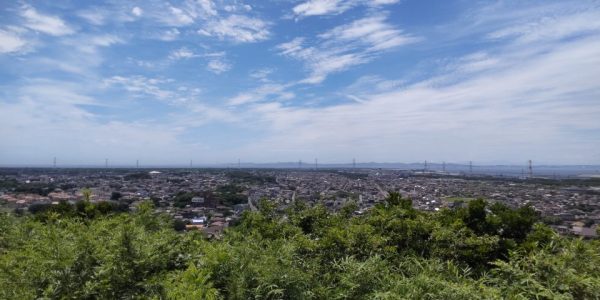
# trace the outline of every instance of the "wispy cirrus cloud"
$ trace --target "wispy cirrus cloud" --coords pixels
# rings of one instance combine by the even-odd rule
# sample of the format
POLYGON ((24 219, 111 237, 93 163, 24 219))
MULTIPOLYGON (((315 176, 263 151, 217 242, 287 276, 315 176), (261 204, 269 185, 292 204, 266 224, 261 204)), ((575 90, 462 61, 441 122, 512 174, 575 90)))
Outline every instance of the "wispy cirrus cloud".
POLYGON ((7 53, 15 53, 23 51, 27 48, 28 42, 25 38, 21 36, 18 29, 14 28, 6 30, 0 29, 0 54, 7 53))
POLYGON ((0 148, 0 163, 32 163, 59 155, 90 163, 108 157, 113 161, 137 159, 165 163, 181 160, 225 161, 242 156, 248 160, 265 161, 315 158, 330 161, 350 161, 352 157, 377 161, 458 160, 519 162, 528 159, 553 163, 600 163, 598 132, 600 60, 600 8, 595 1, 516 1, 452 2, 450 11, 399 1, 276 1, 271 7, 258 3, 252 7, 240 1, 151 0, 140 2, 100 1, 92 4, 76 1, 17 3, 0 8, 0 135, 7 146, 0 148), (31 6, 35 17, 46 16, 67 27, 42 31, 20 12, 31 6), (306 8, 294 13, 295 21, 288 16, 298 6, 306 8), (47 151, 39 151, 39 144, 46 145, 47 151), (384 3, 398 2, 394 8, 384 3))
POLYGON ((202 25, 196 30, 199 35, 206 36, 215 37, 222 40, 227 40, 239 43, 251 43, 265 40, 270 37, 270 23, 260 18, 247 15, 252 9, 249 5, 235 3, 218 7, 214 2, 206 0, 200 1, 184 1, 178 5, 170 4, 165 11, 159 11, 154 13, 157 19, 168 25, 176 27, 187 27, 195 25, 202 25))
POLYGON ((216 74, 220 74, 228 71, 232 68, 232 64, 228 63, 225 57, 225 52, 212 52, 214 53, 209 53, 205 55, 204 56, 208 58, 207 69, 208 70, 216 74))
POLYGON ((297 16, 308 16, 331 15, 335 15, 340 14, 354 7, 361 6, 376 7, 384 5, 393 4, 399 2, 399 0, 308 0, 293 7, 293 13, 297 16))
POLYGON ((289 100, 295 97, 294 93, 287 91, 289 84, 285 84, 267 83, 249 91, 243 92, 227 100, 227 103, 231 106, 238 106, 253 103, 269 101, 282 101, 289 100))
POLYGON ((296 38, 289 42, 280 44, 276 47, 282 55, 302 61, 311 73, 308 78, 304 79, 303 83, 321 83, 329 74, 343 71, 353 66, 367 63, 382 53, 407 44, 418 42, 420 38, 408 34, 388 23, 384 15, 377 15, 363 18, 348 24, 339 26, 319 35, 317 41, 314 46, 305 46, 306 38, 296 38))
POLYGON ((170 52, 168 59, 172 61, 182 60, 194 58, 203 58, 207 61, 206 65, 206 69, 211 72, 215 74, 220 74, 229 71, 233 66, 228 62, 226 58, 226 54, 224 51, 216 52, 212 52, 200 54, 195 52, 187 47, 181 47, 170 52))
POLYGON ((168 57, 169 59, 174 60, 187 59, 195 57, 198 57, 199 55, 193 52, 193 51, 186 47, 181 47, 181 48, 171 51, 168 57))
POLYGON ((24 26, 30 29, 47 34, 55 36, 59 36, 68 35, 75 33, 75 29, 68 24, 58 16, 48 15, 40 13, 34 8, 28 5, 24 5, 21 9, 20 14, 25 20, 24 26))
POLYGON ((242 43, 249 43, 261 41, 268 39, 270 35, 269 24, 261 19, 253 18, 242 15, 232 15, 225 18, 211 21, 205 25, 206 27, 198 30, 199 35, 214 36, 222 39, 226 39, 242 43))
MULTIPOLYGON (((257 154, 269 149, 299 156, 316 153, 323 159, 335 161, 343 157, 348 161, 358 153, 367 153, 378 160, 393 161, 400 155, 404 160, 415 161, 425 159, 466 161, 470 160, 489 161, 506 155, 523 160, 533 157, 543 161, 555 161, 586 162, 574 150, 595 152, 596 142, 575 143, 580 132, 600 130, 600 123, 595 118, 600 112, 600 104, 595 100, 600 94, 600 89, 593 79, 600 75, 600 36, 554 47, 541 56, 526 55, 515 61, 513 55, 494 55, 499 65, 491 67, 485 72, 442 86, 433 81, 425 81, 410 85, 397 87, 378 78, 367 78, 362 80, 371 83, 383 83, 381 89, 360 95, 359 101, 320 108, 305 108, 282 106, 276 103, 256 104, 249 113, 262 122, 272 131, 268 138, 249 146, 247 150, 257 154), (444 151, 439 151, 430 145, 444 145, 444 151), (558 151, 546 152, 551 148, 558 151)), ((448 72, 460 72, 469 62, 456 64, 456 69, 448 72)))
POLYGON ((139 75, 133 76, 113 76, 103 81, 106 86, 117 86, 121 87, 132 94, 134 97, 141 98, 144 96, 152 96, 161 101, 175 101, 176 96, 176 92, 162 87, 175 81, 173 79, 157 78, 149 78, 139 75))

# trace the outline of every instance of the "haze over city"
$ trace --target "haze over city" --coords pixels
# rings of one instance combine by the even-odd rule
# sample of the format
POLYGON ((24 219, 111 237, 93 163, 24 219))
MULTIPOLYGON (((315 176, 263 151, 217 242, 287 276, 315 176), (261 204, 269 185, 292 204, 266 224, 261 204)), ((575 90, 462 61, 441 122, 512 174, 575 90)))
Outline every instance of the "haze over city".
POLYGON ((133 165, 137 159, 146 164, 187 164, 191 158, 197 164, 238 162, 308 162, 350 163, 354 157, 361 162, 421 162, 425 160, 486 164, 524 164, 530 159, 543 164, 600 164, 600 4, 596 1, 435 1, 411 0, 343 1, 314 0, 302 1, 3 1, 0 6, 0 165, 51 165, 54 156, 64 165, 90 164, 103 165, 107 157, 114 165, 133 165))

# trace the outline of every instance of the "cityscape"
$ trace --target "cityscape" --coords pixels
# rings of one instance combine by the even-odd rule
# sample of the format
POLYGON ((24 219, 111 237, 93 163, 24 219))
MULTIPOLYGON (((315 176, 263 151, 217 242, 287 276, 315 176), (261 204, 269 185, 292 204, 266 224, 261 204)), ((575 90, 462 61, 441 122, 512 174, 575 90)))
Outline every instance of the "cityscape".
POLYGON ((390 191, 395 191, 412 200, 416 209, 426 211, 436 211, 466 206, 470 200, 479 198, 502 203, 512 207, 531 205, 538 211, 547 223, 559 233, 593 238, 597 236, 596 228, 600 222, 600 175, 561 176, 557 178, 556 174, 545 176, 496 176, 472 173, 472 168, 458 173, 421 169, 412 170, 343 168, 339 169, 319 169, 314 166, 294 169, 247 169, 241 168, 185 169, 148 169, 144 168, 124 169, 99 168, 93 169, 34 169, 1 169, 0 203, 4 210, 26 210, 30 206, 50 205, 65 201, 73 204, 83 200, 83 189, 90 188, 93 202, 111 201, 133 212, 142 201, 152 201, 156 207, 155 211, 165 213, 186 225, 188 230, 200 230, 215 236, 220 235, 230 222, 234 222, 247 210, 255 210, 261 199, 267 199, 276 203, 279 210, 283 211, 297 201, 313 206, 320 204, 335 212, 352 203, 356 205, 355 214, 360 215, 384 201, 390 191))
POLYGON ((356 299, 491 300, 600 300, 600 0, 443 0, 106 0, 0 1, 0 300, 102 300, 106 299, 199 300, 352 300, 356 299))

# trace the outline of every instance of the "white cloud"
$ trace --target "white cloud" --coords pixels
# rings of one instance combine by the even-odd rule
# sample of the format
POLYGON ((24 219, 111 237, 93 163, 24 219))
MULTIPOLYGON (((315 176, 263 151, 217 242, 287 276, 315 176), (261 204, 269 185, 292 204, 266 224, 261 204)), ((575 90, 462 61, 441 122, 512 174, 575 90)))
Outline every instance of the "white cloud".
POLYGON ((285 90, 291 85, 285 85, 272 83, 268 83, 246 92, 243 92, 229 99, 227 103, 232 106, 236 106, 253 103, 259 102, 263 102, 268 100, 273 101, 281 101, 290 100, 296 96, 292 93, 285 90))
POLYGON ((170 78, 151 78, 140 75, 132 76, 113 76, 103 81, 105 88, 115 87, 124 89, 136 98, 141 99, 147 99, 149 95, 156 100, 175 107, 182 107, 193 110, 199 106, 199 97, 202 90, 196 87, 192 88, 182 85, 178 85, 176 81, 170 78))
POLYGON ((600 19, 597 11, 585 11, 575 13, 568 11, 563 13, 559 12, 551 15, 545 15, 537 17, 533 21, 529 20, 505 27, 488 34, 489 39, 497 39, 516 38, 519 42, 523 43, 541 41, 556 40, 579 34, 591 33, 600 31, 600 19))
POLYGON ((97 54, 98 48, 103 47, 109 47, 116 44, 121 44, 125 42, 122 39, 116 36, 108 34, 102 35, 80 35, 65 39, 64 42, 66 44, 72 46, 78 50, 87 54, 97 54))
POLYGON ((77 15, 90 23, 94 25, 104 25, 106 16, 105 12, 97 9, 94 10, 86 10, 78 12, 77 15))
POLYGON ((236 4, 238 3, 234 4, 226 5, 222 8, 227 12, 231 12, 229 13, 238 12, 248 12, 252 10, 252 6, 245 4, 236 4))
POLYGON ((296 38, 289 42, 278 45, 277 48, 281 54, 302 61, 311 73, 303 82, 312 84, 322 82, 329 74, 346 70, 350 67, 368 62, 381 53, 401 46, 417 42, 419 38, 407 34, 387 23, 384 16, 379 15, 363 18, 348 24, 336 27, 331 30, 319 35, 319 42, 316 46, 304 47, 305 38, 296 38))
POLYGON ((220 74, 227 71, 231 69, 231 64, 227 62, 225 52, 217 52, 201 54, 198 54, 189 49, 185 47, 183 47, 172 51, 171 52, 168 57, 171 60, 178 60, 194 58, 199 57, 204 57, 208 60, 206 69, 211 72, 216 74, 220 74))
POLYGON ((218 15, 215 4, 209 0, 200 0, 196 1, 190 0, 186 0, 176 6, 170 3, 166 8, 165 11, 160 11, 156 12, 160 21, 171 26, 187 26, 193 24, 199 20, 207 20, 218 15))
POLYGON ((232 15, 226 18, 215 20, 210 22, 203 28, 197 31, 199 34, 218 37, 222 39, 227 39, 236 42, 256 42, 266 40, 270 35, 269 28, 269 24, 261 19, 248 17, 243 15, 232 15))
POLYGON ((170 25, 176 26, 189 25, 193 23, 194 23, 194 16, 186 12, 182 9, 176 7, 170 6, 169 10, 171 14, 165 21, 170 25))
POLYGON ((198 0, 197 2, 201 7, 204 12, 208 15, 212 16, 216 16, 218 14, 214 2, 210 0, 198 0))
POLYGON ((173 100, 176 96, 175 92, 161 87, 163 85, 172 81, 173 80, 158 78, 149 78, 137 75, 138 76, 131 76, 127 77, 121 76, 114 76, 105 80, 104 82, 106 86, 112 86, 117 85, 132 93, 137 97, 141 97, 144 95, 150 95, 155 97, 160 100, 168 101, 173 100))
POLYGON ((72 34, 76 31, 71 27, 59 17, 55 16, 46 15, 38 13, 32 6, 24 5, 20 13, 23 18, 27 21, 23 24, 28 28, 54 36, 60 36, 72 34))
MULTIPOLYGON (((164 24, 175 27, 188 27, 195 26, 197 34, 214 37, 224 40, 229 40, 240 43, 248 43, 266 40, 270 37, 270 23, 259 18, 247 15, 248 12, 252 10, 251 6, 236 2, 218 7, 213 1, 207 0, 185 0, 177 4, 168 4, 161 10, 156 10, 144 14, 164 24)), ((170 35, 162 40, 173 40, 176 36, 170 35)))
MULTIPOLYGON (((125 121, 113 120, 105 122, 95 114, 86 110, 83 106, 99 105, 98 101, 86 94, 94 87, 60 81, 30 80, 27 85, 14 88, 15 98, 11 101, 0 101, 0 134, 5 142, 11 144, 11 151, 0 150, 1 163, 6 164, 24 163, 29 164, 43 164, 50 163, 53 156, 57 157, 61 165, 78 164, 102 164, 107 157, 112 165, 133 164, 137 158, 142 164, 157 163, 175 163, 178 159, 168 160, 173 155, 180 157, 192 157, 193 153, 203 148, 201 145, 182 142, 179 138, 184 129, 176 128, 177 122, 168 119, 167 124, 141 120, 135 121, 125 121), (39 150, 39 145, 44 145, 44 151, 39 150)), ((198 117, 203 115, 197 112, 198 117)))
POLYGON ((176 50, 173 50, 169 55, 169 59, 174 60, 187 59, 195 57, 196 57, 200 56, 196 54, 191 50, 185 47, 183 47, 176 50))
POLYGON ((323 0, 309 0, 300 4, 296 5, 293 9, 294 14, 298 16, 306 16, 329 15, 335 15, 340 14, 354 7, 362 5, 372 7, 397 3, 399 0, 323 0))
POLYGON ((143 11, 140 7, 136 6, 133 8, 132 8, 131 12, 134 16, 139 17, 142 15, 143 11))
POLYGON ((231 69, 231 65, 228 63, 222 60, 218 59, 213 59, 208 62, 207 67, 208 70, 216 74, 220 74, 227 71, 231 69))
POLYGON ((312 16, 315 15, 338 14, 350 8, 351 6, 349 2, 338 0, 310 0, 294 7, 293 10, 296 15, 312 16))
POLYGON ((350 85, 342 90, 342 94, 343 94, 349 97, 360 97, 358 98, 367 97, 370 95, 383 93, 398 89, 406 83, 402 80, 391 80, 385 79, 380 76, 374 75, 366 75, 360 77, 354 82, 350 85))
POLYGON ((25 49, 27 45, 27 41, 15 32, 10 30, 8 31, 0 29, 0 54, 8 53, 12 53, 19 52, 25 49))
POLYGON ((250 73, 249 76, 252 78, 262 82, 268 82, 270 81, 268 77, 274 72, 274 69, 270 68, 264 68, 256 70, 255 70, 250 73))
MULTIPOLYGON (((324 160, 350 159, 356 155, 379 161, 419 161, 424 160, 491 161, 501 159, 513 162, 530 159, 558 163, 590 163, 600 145, 597 139, 589 140, 589 132, 600 131, 600 124, 597 117, 600 113, 600 88, 596 80, 600 75, 600 35, 596 34, 560 43, 535 47, 537 51, 530 51, 531 44, 521 45, 517 38, 514 43, 494 49, 493 53, 476 52, 458 59, 455 65, 441 77, 454 79, 448 82, 430 79, 407 86, 400 82, 388 82, 380 77, 367 77, 360 80, 349 95, 355 102, 313 108, 285 107, 276 103, 257 103, 247 112, 258 122, 255 126, 270 129, 267 137, 240 150, 255 153, 269 153, 256 159, 271 161, 283 157, 300 157, 308 155, 317 155, 324 160), (485 71, 476 72, 469 76, 455 75, 466 70, 485 71)), ((293 49, 296 45, 289 45, 288 49, 293 49)))
POLYGON ((159 33, 158 39, 165 41, 172 41, 176 40, 179 36, 180 35, 180 31, 176 28, 172 28, 164 31, 160 34, 159 33))
POLYGON ((420 40, 410 35, 404 34, 402 30, 398 29, 387 23, 384 16, 380 15, 360 19, 346 25, 339 26, 319 36, 322 38, 338 44, 347 43, 358 43, 369 46, 366 50, 371 52, 385 50, 407 44, 413 43, 420 40))
POLYGON ((100 26, 105 25, 108 23, 114 23, 118 24, 122 23, 131 22, 138 20, 145 15, 144 11, 141 7, 135 6, 132 8, 116 5, 117 4, 112 5, 104 3, 106 5, 100 6, 96 6, 84 9, 76 12, 77 16, 85 20, 92 25, 100 26))

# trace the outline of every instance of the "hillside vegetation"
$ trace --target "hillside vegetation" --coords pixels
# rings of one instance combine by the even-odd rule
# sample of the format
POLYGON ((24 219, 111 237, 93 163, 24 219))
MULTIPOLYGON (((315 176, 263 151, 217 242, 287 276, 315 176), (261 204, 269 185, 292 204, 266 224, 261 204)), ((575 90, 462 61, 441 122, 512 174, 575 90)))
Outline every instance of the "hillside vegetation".
POLYGON ((530 206, 514 209, 480 200, 471 200, 465 208, 429 213, 414 210, 410 201, 392 192, 387 201, 361 216, 353 216, 355 207, 349 205, 337 213, 328 212, 323 206, 305 207, 300 201, 282 213, 269 201, 261 201, 259 212, 246 212, 240 223, 228 229, 220 240, 206 240, 198 232, 178 233, 167 216, 154 214, 151 204, 145 203, 134 214, 107 210, 102 213, 91 203, 74 208, 49 209, 35 215, 19 216, 4 214, 0 216, 0 299, 600 299, 600 242, 561 237, 537 220, 537 214, 530 206))

